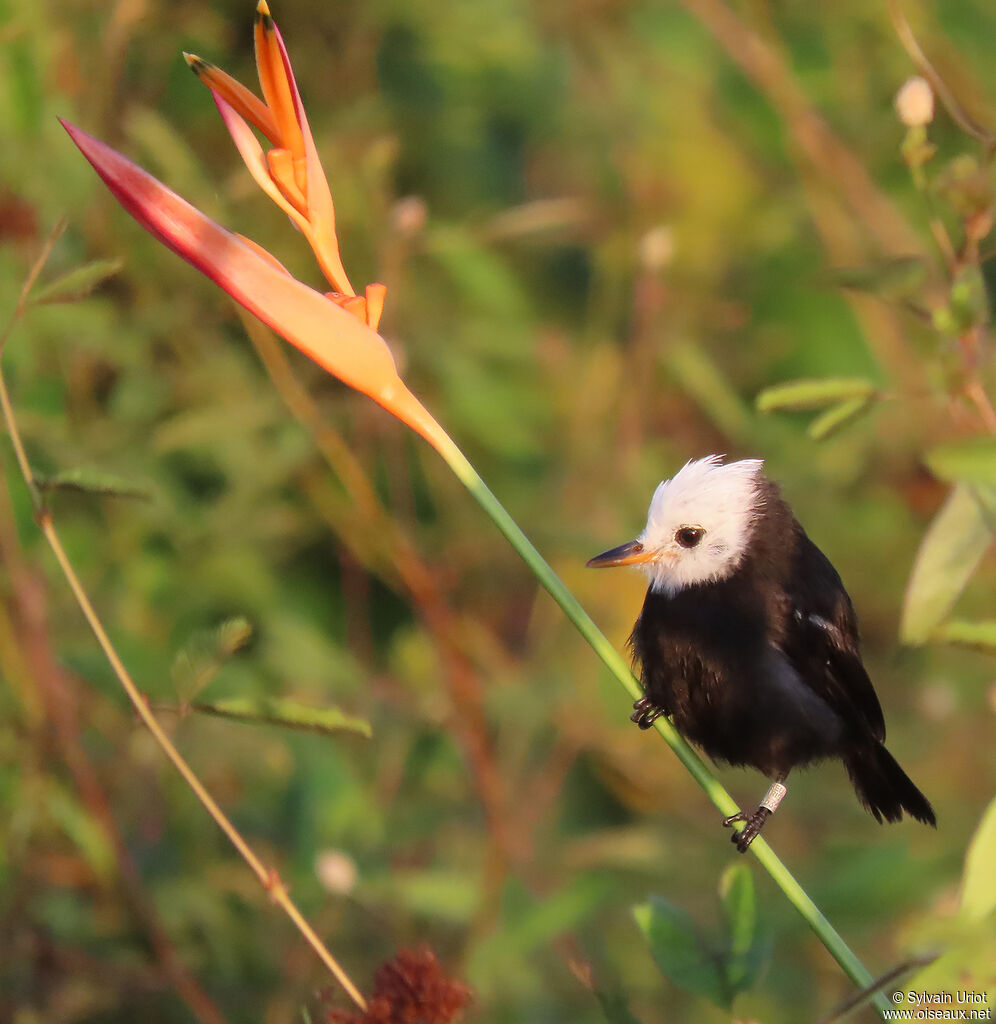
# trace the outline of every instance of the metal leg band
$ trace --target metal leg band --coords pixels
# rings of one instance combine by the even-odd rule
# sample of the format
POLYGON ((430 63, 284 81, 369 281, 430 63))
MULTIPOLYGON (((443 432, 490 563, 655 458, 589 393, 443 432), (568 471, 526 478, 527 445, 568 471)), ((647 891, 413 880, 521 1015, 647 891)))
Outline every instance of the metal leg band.
POLYGON ((780 782, 773 782, 769 789, 760 803, 760 807, 764 808, 773 813, 777 809, 787 792, 787 787, 780 782))

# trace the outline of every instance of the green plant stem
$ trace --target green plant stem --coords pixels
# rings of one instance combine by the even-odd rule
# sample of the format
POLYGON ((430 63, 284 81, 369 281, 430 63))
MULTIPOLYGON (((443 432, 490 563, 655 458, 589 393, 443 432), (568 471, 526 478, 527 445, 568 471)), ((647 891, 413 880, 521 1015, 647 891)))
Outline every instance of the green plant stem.
MULTIPOLYGON (((435 447, 448 465, 512 545, 609 670, 632 698, 639 699, 643 695, 640 685, 623 658, 603 634, 575 597, 541 555, 453 441, 447 437, 435 447)), ((751 845, 751 851, 856 986, 863 989, 873 985, 872 976, 765 840, 759 836, 751 845)), ((740 807, 695 751, 677 732, 668 719, 659 716, 653 725, 724 817, 737 813, 740 807)), ((880 991, 872 999, 879 1012, 891 1006, 880 991)))

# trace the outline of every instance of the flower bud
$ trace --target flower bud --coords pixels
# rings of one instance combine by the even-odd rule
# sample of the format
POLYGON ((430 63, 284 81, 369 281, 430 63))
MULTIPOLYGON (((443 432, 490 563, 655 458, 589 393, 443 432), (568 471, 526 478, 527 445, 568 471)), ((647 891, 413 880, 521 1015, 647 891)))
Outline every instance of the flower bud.
POLYGON ((320 884, 327 892, 337 895, 347 895, 353 891, 358 879, 358 869, 355 861, 345 852, 335 849, 324 849, 317 854, 314 866, 316 875, 320 884))
POLYGON ((901 123, 909 128, 925 126, 932 121, 934 113, 934 93, 927 80, 919 76, 915 76, 908 79, 896 94, 894 105, 901 123))

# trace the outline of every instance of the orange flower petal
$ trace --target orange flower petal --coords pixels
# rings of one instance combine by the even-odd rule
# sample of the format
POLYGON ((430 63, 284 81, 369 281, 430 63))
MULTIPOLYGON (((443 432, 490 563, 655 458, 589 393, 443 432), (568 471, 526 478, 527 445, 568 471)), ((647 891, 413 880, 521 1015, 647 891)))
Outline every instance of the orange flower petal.
POLYGON ((184 52, 183 57, 190 68, 198 77, 216 96, 220 96, 242 116, 258 128, 269 140, 273 145, 279 145, 280 141, 277 123, 268 107, 253 93, 234 78, 217 67, 192 54, 184 52))
POLYGON ((281 148, 273 148, 266 152, 266 161, 271 177, 281 192, 290 203, 303 212, 307 207, 306 200, 297 183, 295 176, 294 158, 289 150, 281 148))
POLYGON ((303 193, 307 191, 307 185, 304 179, 303 160, 305 152, 301 129, 297 118, 290 79, 292 73, 284 49, 277 40, 274 23, 265 0, 260 0, 257 9, 254 31, 254 35, 257 69, 261 87, 268 106, 276 119, 280 132, 280 145, 290 150, 294 157, 302 161, 301 179, 296 184, 303 193))
POLYGON ((372 283, 367 285, 365 291, 367 318, 368 325, 375 331, 378 327, 385 303, 387 290, 386 286, 380 283, 372 283))
POLYGON ((271 175, 266 155, 248 124, 220 97, 220 96, 214 95, 215 100, 227 128, 249 172, 266 195, 284 211, 305 237, 315 254, 323 273, 339 294, 354 294, 339 257, 337 246, 333 245, 331 251, 318 243, 313 226, 302 212, 291 203, 278 188, 271 175))
POLYGON ((348 297, 331 294, 333 295, 327 295, 335 304, 355 317, 363 324, 367 326, 366 303, 365 298, 360 296, 352 296, 348 297))
POLYGON ((401 381, 389 348, 380 336, 319 293, 284 272, 125 157, 77 127, 62 121, 69 135, 125 209, 153 235, 219 285, 230 296, 346 384, 370 396, 438 448, 448 442, 440 427, 401 381))
POLYGON ((215 101, 228 131, 252 177, 269 198, 283 210, 306 236, 310 233, 310 227, 305 215, 290 202, 278 188, 271 175, 265 152, 248 124, 220 95, 214 94, 215 101))
POLYGON ((336 291, 346 295, 355 294, 341 261, 335 227, 335 213, 332 197, 310 128, 283 39, 278 27, 271 21, 272 33, 283 63, 287 82, 292 94, 295 113, 303 141, 307 186, 305 190, 308 205, 307 216, 311 226, 311 244, 323 272, 336 291))

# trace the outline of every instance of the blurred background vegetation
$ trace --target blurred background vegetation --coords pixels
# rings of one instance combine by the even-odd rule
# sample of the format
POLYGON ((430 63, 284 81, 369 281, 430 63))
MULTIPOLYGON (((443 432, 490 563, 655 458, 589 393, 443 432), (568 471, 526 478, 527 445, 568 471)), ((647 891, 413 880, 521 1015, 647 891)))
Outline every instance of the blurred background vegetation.
MULTIPOLYGON (((34 307, 7 343, 3 366, 37 471, 101 470, 148 492, 146 500, 59 491, 51 500, 65 541, 127 663, 203 780, 280 874, 361 989, 398 947, 427 945, 477 993, 467 1019, 484 1022, 592 1022, 625 1018, 620 993, 639 1022, 722 1020, 730 1014, 660 974, 631 913, 655 893, 713 932, 721 918, 718 882, 735 856, 714 811, 658 737, 636 732, 623 694, 437 457, 386 414, 287 349, 264 365, 224 296, 125 217, 62 132, 57 114, 112 143, 206 211, 274 252, 300 278, 318 284, 310 252, 245 174, 209 97, 179 56, 191 50, 252 83, 251 3, 142 0, 0 3, 0 309, 5 320, 52 224, 69 217, 46 274, 96 259, 122 259, 123 269, 83 302, 34 307), (368 720, 373 736, 307 734, 177 710, 201 682, 200 701, 275 697, 368 720)), ((951 645, 901 646, 897 637, 905 587, 923 533, 951 488, 925 467, 926 450, 986 433, 979 410, 958 397, 965 349, 907 307, 944 308, 950 297, 923 198, 904 163, 893 95, 914 69, 883 4, 736 0, 339 0, 289 0, 272 8, 289 47, 337 204, 344 257, 354 282, 383 281, 390 289, 383 328, 410 383, 615 642, 622 648, 643 599, 640 575, 585 573, 585 558, 640 531, 653 487, 691 456, 763 456, 812 536, 839 568, 861 615, 867 662, 887 713, 890 748, 936 806, 940 827, 878 826, 858 806, 839 764, 798 775, 768 838, 874 974, 932 949, 951 927, 966 848, 995 789, 993 656, 951 645), (869 378, 886 398, 825 441, 806 435, 812 414, 758 414, 754 395, 783 380, 831 375, 869 378), (849 292, 835 286, 834 267, 893 268, 896 257, 919 257, 909 276, 873 269, 849 292)), ((135 721, 32 523, 30 503, 5 439, 0 527, 0 1020, 35 1022, 290 1021, 330 982, 135 721)), ((811 1021, 849 995, 850 984, 766 876, 755 870, 760 933, 771 957, 758 983, 734 1003, 741 1019, 811 1021)), ((941 76, 981 124, 996 105, 996 9, 986 0, 908 2, 905 11, 941 76)), ((950 161, 981 150, 943 110, 931 126, 930 178, 965 180, 950 161)), ((966 617, 992 615, 994 558, 990 550, 957 606, 966 617)), ((936 214, 960 246, 966 192, 936 195, 936 214)), ((720 772, 737 799, 753 805, 765 783, 754 773, 720 772)), ((977 327, 987 318, 985 295, 966 316, 977 327)), ((986 169, 971 184, 991 203, 986 169)))

